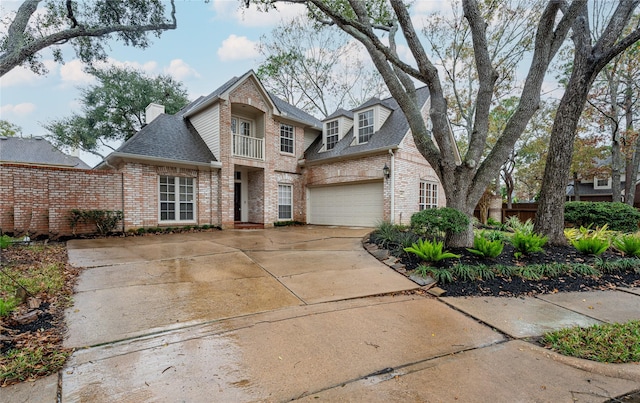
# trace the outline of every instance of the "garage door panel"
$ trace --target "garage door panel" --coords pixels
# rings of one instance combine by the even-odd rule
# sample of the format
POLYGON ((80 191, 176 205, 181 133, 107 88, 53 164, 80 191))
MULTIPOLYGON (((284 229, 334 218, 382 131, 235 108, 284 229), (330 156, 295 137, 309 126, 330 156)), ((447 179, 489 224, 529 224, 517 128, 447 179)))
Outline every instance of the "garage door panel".
POLYGON ((309 203, 308 222, 312 224, 329 225, 375 226, 383 218, 383 186, 381 182, 372 183, 326 186, 309 189, 309 203))

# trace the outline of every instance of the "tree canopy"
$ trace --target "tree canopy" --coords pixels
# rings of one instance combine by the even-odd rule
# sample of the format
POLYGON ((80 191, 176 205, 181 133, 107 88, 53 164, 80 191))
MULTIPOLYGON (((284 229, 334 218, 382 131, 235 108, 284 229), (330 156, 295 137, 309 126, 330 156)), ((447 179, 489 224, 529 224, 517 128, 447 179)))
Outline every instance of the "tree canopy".
MULTIPOLYGON (((471 216, 478 201, 509 156, 529 121, 540 106, 542 85, 551 62, 572 30, 574 46, 587 45, 588 52, 580 52, 580 58, 589 61, 589 73, 597 72, 613 57, 637 40, 640 30, 623 37, 622 32, 639 1, 621 1, 596 46, 584 42, 582 33, 588 23, 587 1, 530 1, 523 4, 539 5, 539 13, 532 17, 535 27, 529 36, 533 50, 526 55, 530 63, 526 77, 518 86, 519 101, 491 149, 487 150, 490 116, 501 81, 506 73, 502 71, 495 55, 502 42, 495 42, 492 33, 506 24, 517 24, 504 19, 518 14, 518 2, 461 0, 456 26, 464 26, 462 41, 465 51, 473 55, 470 67, 477 85, 470 88, 470 100, 468 149, 464 150, 461 165, 456 162, 456 146, 450 137, 449 109, 456 106, 449 104, 437 60, 423 41, 411 15, 409 3, 399 0, 360 1, 356 0, 290 0, 307 5, 310 16, 320 22, 335 25, 362 43, 408 120, 416 145, 438 175, 446 195, 447 206, 455 208, 471 216), (430 117, 433 130, 428 130, 416 100, 416 82, 426 84, 430 92, 430 117), (401 38, 407 44, 410 56, 399 51, 398 42, 401 38), (507 7, 511 12, 492 13, 491 3, 497 3, 499 11, 507 7)), ((576 122, 580 116, 568 109, 561 120, 556 117, 553 135, 571 144, 575 125, 562 123, 576 122)), ((561 187, 549 179, 551 188, 557 197, 564 198, 568 166, 557 166, 547 161, 546 172, 562 172, 563 181, 561 187)), ((466 232, 447 237, 451 246, 469 246, 472 242, 472 229, 470 225, 466 232)), ((573 88, 589 88, 593 80, 588 78, 583 84, 579 75, 569 79, 566 95, 573 88)), ((562 205, 555 204, 542 219, 562 220, 562 205)), ((558 241, 557 228, 541 226, 540 232, 551 235, 551 241, 558 241)), ((527 31, 517 31, 501 38, 527 35, 527 31)), ((273 5, 273 0, 257 0, 264 8, 273 5)), ((577 98, 577 111, 581 112, 584 102, 577 98)), ((571 105, 571 99, 565 97, 560 105, 571 105)))
POLYGON ((152 102, 165 106, 166 113, 174 114, 188 103, 187 92, 183 85, 167 75, 152 77, 147 76, 142 72, 131 68, 111 67, 104 69, 91 69, 90 73, 97 79, 97 83, 81 90, 82 113, 49 122, 43 126, 49 131, 49 136, 54 144, 62 148, 79 148, 100 156, 99 149, 110 141, 119 141, 128 139, 141 129, 146 122, 144 109, 152 102))
POLYGON ((271 31, 271 35, 262 37, 259 46, 259 51, 266 59, 258 68, 257 73, 266 88, 281 98, 313 115, 326 117, 339 108, 349 109, 363 103, 372 97, 381 97, 387 94, 385 85, 376 69, 365 64, 365 55, 360 55, 361 46, 342 31, 331 27, 315 24, 302 16, 289 21, 285 21, 271 31))
POLYGON ((159 36, 163 31, 175 29, 177 25, 174 0, 170 0, 171 14, 166 17, 165 0, 94 0, 90 1, 24 0, 9 23, 8 28, 0 37, 0 77, 19 65, 27 65, 34 73, 41 74, 46 72, 44 65, 39 60, 39 52, 46 48, 53 48, 55 61, 62 62, 62 54, 60 45, 71 44, 75 50, 78 57, 85 63, 90 63, 95 60, 104 60, 107 56, 104 47, 107 40, 114 38, 130 46, 145 48, 150 44, 149 34, 159 36))
POLYGON ((21 127, 6 120, 2 119, 0 119, 0 136, 8 137, 12 137, 18 135, 22 133, 22 129, 21 127))

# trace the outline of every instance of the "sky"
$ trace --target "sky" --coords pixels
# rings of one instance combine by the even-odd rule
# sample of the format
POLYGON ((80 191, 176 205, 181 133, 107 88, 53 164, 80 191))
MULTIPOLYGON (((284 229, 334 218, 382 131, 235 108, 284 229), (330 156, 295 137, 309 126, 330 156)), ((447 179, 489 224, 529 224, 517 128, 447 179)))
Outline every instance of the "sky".
MULTIPOLYGON (((190 99, 209 94, 232 77, 241 75, 251 69, 257 70, 262 60, 256 46, 263 36, 267 37, 280 23, 305 13, 304 6, 278 3, 278 10, 267 13, 258 12, 252 4, 251 9, 240 8, 240 0, 176 0, 177 29, 164 32, 160 38, 154 38, 151 46, 145 49, 126 47, 113 40, 108 43, 109 64, 130 66, 142 70, 149 75, 168 74, 185 85, 190 99)), ((22 137, 44 136, 48 133, 41 125, 81 112, 80 89, 95 83, 90 75, 84 72, 84 65, 77 59, 73 50, 69 46, 63 49, 65 60, 63 65, 55 63, 50 50, 43 50, 41 59, 50 72, 44 75, 37 75, 25 68, 15 68, 0 79, 0 118, 22 127, 22 137)), ((436 10, 447 13, 446 3, 439 0, 416 0, 411 8, 413 22, 419 30, 422 17, 436 10)), ((2 0, 0 4, 0 16, 4 19, 19 7, 21 1, 2 0)), ((81 152, 79 157, 91 166, 98 164, 101 159, 92 154, 81 152)), ((408 48, 399 43, 398 51, 402 59, 411 60, 408 48)))
MULTIPOLYGON (((208 94, 232 77, 241 75, 251 69, 257 69, 261 60, 255 46, 263 35, 267 35, 277 26, 281 19, 287 20, 304 12, 299 5, 278 5, 279 12, 261 13, 254 9, 241 10, 239 0, 188 1, 176 0, 178 28, 164 32, 160 38, 153 38, 153 43, 147 50, 123 46, 114 41, 110 41, 109 63, 136 67, 151 75, 168 74, 183 83, 188 91, 190 100, 208 94)), ((50 71, 45 75, 37 75, 24 68, 16 68, 0 79, 0 118, 22 127, 22 137, 43 136, 47 133, 41 124, 70 116, 75 112, 80 112, 79 89, 94 83, 91 76, 83 71, 83 65, 70 47, 64 51, 65 65, 56 64, 50 51, 43 51, 41 59, 50 71)), ((3 0, 1 6, 2 18, 19 7, 21 2, 3 0)), ((100 162, 99 158, 83 152, 79 157, 92 166, 100 162)))

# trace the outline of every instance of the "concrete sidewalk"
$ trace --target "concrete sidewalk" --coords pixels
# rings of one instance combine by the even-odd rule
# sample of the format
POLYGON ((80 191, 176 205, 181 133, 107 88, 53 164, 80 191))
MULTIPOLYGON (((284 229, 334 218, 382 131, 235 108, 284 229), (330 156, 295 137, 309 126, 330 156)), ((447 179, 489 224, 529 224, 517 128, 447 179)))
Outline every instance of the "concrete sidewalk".
POLYGON ((59 389, 57 376, 0 390, 1 402, 37 401, 54 403, 58 392, 61 402, 142 402, 163 401, 208 402, 288 401, 403 402, 599 402, 640 389, 640 364, 608 365, 559 356, 525 341, 547 331, 570 326, 640 318, 640 289, 558 294, 527 298, 439 298, 397 291, 415 290, 417 286, 364 252, 360 241, 368 229, 300 227, 253 231, 237 231, 73 242, 69 244, 70 262, 87 267, 80 278, 74 305, 67 314, 69 329, 66 345, 78 348, 61 374, 59 389))

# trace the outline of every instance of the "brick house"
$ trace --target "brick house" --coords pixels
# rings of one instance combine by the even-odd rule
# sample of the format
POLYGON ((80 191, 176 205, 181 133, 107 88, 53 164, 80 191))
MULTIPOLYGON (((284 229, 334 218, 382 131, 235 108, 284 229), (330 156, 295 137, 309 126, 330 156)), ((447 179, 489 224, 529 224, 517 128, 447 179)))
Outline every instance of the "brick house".
MULTIPOLYGON (((199 98, 174 115, 165 114, 163 106, 152 104, 146 110, 147 125, 98 165, 95 169, 120 173, 123 179, 124 229, 155 226, 201 225, 209 224, 232 228, 240 223, 257 223, 268 227, 279 221, 298 221, 312 224, 372 226, 383 219, 408 224, 411 214, 421 209, 444 205, 444 194, 434 171, 416 149, 405 118, 394 99, 373 99, 350 111, 340 110, 321 121, 268 93, 252 70, 240 77, 235 77, 207 96, 199 98)), ((417 92, 427 120, 429 105, 428 90, 424 87, 417 92)))

